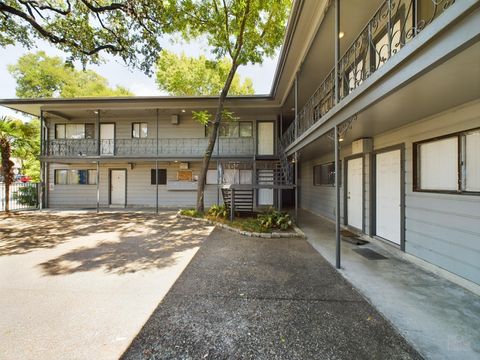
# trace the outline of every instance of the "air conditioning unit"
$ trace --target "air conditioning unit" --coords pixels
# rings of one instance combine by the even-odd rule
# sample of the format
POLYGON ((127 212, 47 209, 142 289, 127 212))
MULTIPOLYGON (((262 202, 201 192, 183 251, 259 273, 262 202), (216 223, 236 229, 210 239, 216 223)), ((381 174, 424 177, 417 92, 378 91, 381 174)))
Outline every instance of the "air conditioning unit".
POLYGON ((182 162, 179 164, 179 168, 183 170, 185 170, 189 169, 189 163, 187 162, 182 162))
POLYGON ((172 115, 171 118, 171 124, 174 125, 178 125, 179 123, 179 115, 172 115))
POLYGON ((373 139, 371 138, 364 138, 356 140, 352 143, 352 154, 367 153, 373 151, 373 139))

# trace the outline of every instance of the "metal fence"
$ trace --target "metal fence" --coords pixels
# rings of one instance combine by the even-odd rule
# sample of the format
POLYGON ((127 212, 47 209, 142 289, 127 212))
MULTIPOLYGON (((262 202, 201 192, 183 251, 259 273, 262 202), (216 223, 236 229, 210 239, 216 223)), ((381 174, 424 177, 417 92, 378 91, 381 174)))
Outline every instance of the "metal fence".
MULTIPOLYGON (((25 183, 17 182, 10 185, 9 202, 9 210, 25 210, 34 209, 38 208, 39 200, 39 183, 25 183)), ((5 211, 6 201, 6 194, 5 183, 0 182, 0 212, 5 211)))

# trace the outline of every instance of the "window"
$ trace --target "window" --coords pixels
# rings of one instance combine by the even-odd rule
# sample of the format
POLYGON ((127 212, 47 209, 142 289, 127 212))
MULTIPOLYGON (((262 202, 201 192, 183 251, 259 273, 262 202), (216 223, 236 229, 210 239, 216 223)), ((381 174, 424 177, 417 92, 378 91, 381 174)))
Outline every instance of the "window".
POLYGON ((463 193, 480 192, 480 129, 453 134, 442 137, 414 143, 414 191, 427 191, 453 193, 463 193))
MULTIPOLYGON (((313 167, 313 177, 314 185, 335 185, 335 162, 325 163, 326 164, 318 165, 313 167)), ((340 179, 339 183, 341 184, 341 161, 340 164, 340 179)))
POLYGON ((54 183, 58 185, 96 185, 97 170, 84 170, 68 169, 70 170, 64 169, 55 169, 54 183))
POLYGON ((253 123, 251 122, 241 122, 240 121, 239 126, 240 137, 253 137, 253 123))
POLYGON ((239 133, 239 123, 237 122, 223 122, 225 123, 220 123, 219 132, 219 136, 222 137, 230 137, 228 138, 234 137, 238 137, 239 133))
MULTIPOLYGON (((158 184, 161 185, 166 185, 167 183, 167 170, 165 169, 157 169, 158 171, 158 184)), ((155 169, 151 169, 151 185, 156 185, 156 179, 157 179, 155 175, 155 169)))
POLYGON ((55 124, 55 139, 94 139, 95 128, 93 124, 90 123, 86 124, 55 124))
POLYGON ((148 136, 148 127, 147 123, 132 123, 132 138, 147 138, 148 136))

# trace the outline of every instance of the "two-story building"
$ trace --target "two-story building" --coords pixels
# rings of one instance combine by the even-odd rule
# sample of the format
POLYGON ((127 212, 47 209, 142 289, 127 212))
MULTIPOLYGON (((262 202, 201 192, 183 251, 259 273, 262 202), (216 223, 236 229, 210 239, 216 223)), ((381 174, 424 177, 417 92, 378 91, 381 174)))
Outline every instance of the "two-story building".
MULTIPOLYGON (((296 0, 293 6, 271 93, 265 96, 230 97, 226 106, 240 118, 234 123, 222 125, 207 182, 206 203, 222 202, 218 183, 250 184, 255 190, 255 205, 280 204, 290 200, 291 190, 258 186, 263 171, 263 183, 276 183, 275 168, 295 163, 295 205, 336 222, 340 226, 374 237, 476 284, 480 284, 480 28, 480 2, 476 0, 384 0, 356 1, 296 0)), ((206 144, 205 128, 191 119, 191 110, 215 109, 216 98, 141 97, 106 99, 49 99, 1 100, 1 105, 42 117, 42 164, 45 186, 45 206, 147 206, 189 206, 195 203, 196 178, 206 144)))

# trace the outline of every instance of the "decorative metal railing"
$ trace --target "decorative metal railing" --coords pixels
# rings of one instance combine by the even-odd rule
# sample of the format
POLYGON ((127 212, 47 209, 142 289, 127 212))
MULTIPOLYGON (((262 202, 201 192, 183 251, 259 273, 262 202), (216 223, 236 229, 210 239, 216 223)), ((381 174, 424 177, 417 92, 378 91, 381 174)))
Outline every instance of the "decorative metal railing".
MULTIPOLYGON (((420 32, 450 7, 456 0, 385 0, 340 59, 338 65, 338 96, 340 100, 346 97, 358 87, 369 77, 382 66, 404 46, 420 32)), ((285 148, 318 121, 335 106, 335 67, 330 72, 321 84, 298 113, 296 118, 282 136, 282 143, 285 148)))
MULTIPOLYGON (((123 157, 157 157, 157 139, 122 139, 100 140, 100 145, 98 150, 97 145, 97 140, 93 139, 57 139, 48 141, 45 148, 45 155, 53 157, 94 157, 98 155, 106 157, 110 156, 123 157)), ((160 138, 158 141, 158 157, 179 157, 192 156, 199 157, 203 155, 207 147, 208 138, 160 138)), ((212 156, 253 156, 255 151, 254 142, 253 138, 218 138, 212 156)))

